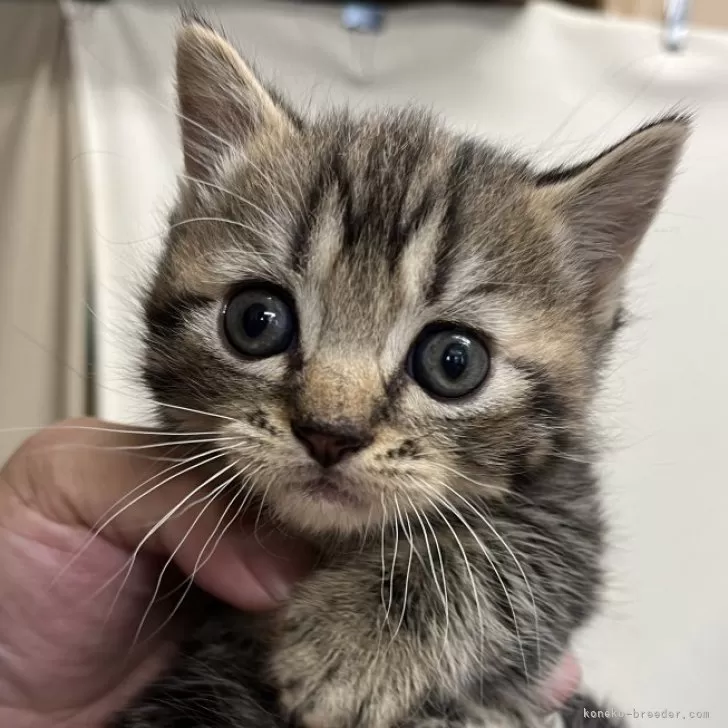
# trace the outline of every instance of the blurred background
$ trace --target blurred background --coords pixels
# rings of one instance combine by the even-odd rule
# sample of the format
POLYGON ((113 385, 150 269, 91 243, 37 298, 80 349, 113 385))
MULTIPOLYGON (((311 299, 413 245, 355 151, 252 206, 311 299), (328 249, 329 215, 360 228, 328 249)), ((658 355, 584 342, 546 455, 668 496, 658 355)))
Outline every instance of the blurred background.
MULTIPOLYGON (((356 108, 414 101, 440 111, 454 126, 531 153, 543 165, 575 160, 612 141, 652 115, 679 105, 696 111, 697 126, 668 201, 644 245, 630 286, 634 317, 609 374, 600 409, 609 443, 603 477, 612 528, 610 595, 602 615, 577 643, 589 687, 629 713, 634 726, 728 726, 728 592, 727 545, 728 481, 722 456, 728 445, 727 404, 728 316, 728 1, 722 0, 584 0, 580 2, 426 3, 364 4, 219 0, 194 4, 220 23, 263 72, 295 101, 317 109, 344 101, 356 108)), ((92 413, 117 421, 143 423, 151 416, 136 376, 138 345, 137 293, 152 269, 181 162, 174 108, 172 61, 178 2, 115 0, 89 2, 5 0, 0 8, 0 462, 31 429, 69 415, 92 413)))

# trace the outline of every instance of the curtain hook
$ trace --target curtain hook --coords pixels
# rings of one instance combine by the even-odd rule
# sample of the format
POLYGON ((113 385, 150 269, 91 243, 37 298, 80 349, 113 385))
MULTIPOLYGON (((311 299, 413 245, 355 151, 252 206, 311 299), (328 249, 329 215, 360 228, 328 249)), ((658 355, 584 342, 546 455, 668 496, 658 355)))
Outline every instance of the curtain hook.
POLYGON ((344 6, 341 13, 341 20, 342 24, 346 30, 363 33, 377 33, 381 31, 384 21, 384 12, 382 8, 379 4, 372 2, 364 2, 362 3, 349 3, 344 6))
POLYGON ((667 50, 675 52, 681 50, 684 44, 687 35, 688 17, 690 5, 690 0, 664 0, 663 31, 663 42, 667 50))

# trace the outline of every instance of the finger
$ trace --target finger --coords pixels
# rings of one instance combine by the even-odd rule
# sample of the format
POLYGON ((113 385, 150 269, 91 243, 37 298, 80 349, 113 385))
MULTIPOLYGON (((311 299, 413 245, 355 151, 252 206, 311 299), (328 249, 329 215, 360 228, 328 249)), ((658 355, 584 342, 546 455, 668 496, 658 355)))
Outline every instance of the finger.
POLYGON ((158 554, 171 559, 203 588, 241 608, 254 610, 271 608, 287 596, 293 584, 307 572, 313 556, 305 544, 293 541, 270 529, 258 535, 252 529, 233 522, 236 511, 221 489, 217 498, 208 498, 215 488, 236 475, 223 453, 218 458, 202 457, 180 466, 159 458, 172 452, 179 458, 181 451, 162 435, 143 435, 129 429, 91 419, 66 422, 48 429, 30 439, 6 466, 6 481, 14 483, 15 495, 56 522, 101 529, 104 538, 131 551, 158 554), (148 448, 155 443, 165 447, 148 448))
POLYGON ((556 710, 562 707, 577 691, 581 683, 582 673, 580 664, 571 652, 566 652, 554 670, 548 675, 541 688, 541 693, 545 706, 550 710, 556 710))

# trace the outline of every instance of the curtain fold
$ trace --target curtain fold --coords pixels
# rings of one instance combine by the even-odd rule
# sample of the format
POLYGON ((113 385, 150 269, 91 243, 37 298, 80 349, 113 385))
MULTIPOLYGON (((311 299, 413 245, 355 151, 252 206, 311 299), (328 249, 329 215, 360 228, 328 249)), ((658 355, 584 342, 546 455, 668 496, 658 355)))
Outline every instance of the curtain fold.
POLYGON ((78 118, 64 16, 58 3, 17 0, 0 4, 0 463, 28 433, 4 431, 10 428, 40 426, 60 418, 85 413, 89 407, 85 323, 86 276, 89 230, 82 170, 77 151, 80 146, 78 118))

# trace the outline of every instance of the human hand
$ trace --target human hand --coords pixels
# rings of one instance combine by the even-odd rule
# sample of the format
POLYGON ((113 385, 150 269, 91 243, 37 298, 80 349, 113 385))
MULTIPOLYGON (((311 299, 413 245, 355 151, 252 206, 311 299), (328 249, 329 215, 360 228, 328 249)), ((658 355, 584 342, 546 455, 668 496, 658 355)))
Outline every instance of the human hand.
MULTIPOLYGON (((214 489, 201 490, 200 470, 190 466, 173 467, 159 455, 179 455, 174 438, 153 432, 144 433, 90 419, 56 425, 31 437, 0 471, 0 725, 18 728, 99 728, 163 669, 175 651, 176 636, 173 623, 166 624, 176 602, 152 605, 162 569, 171 559, 183 575, 194 574, 195 583, 216 596, 244 610, 273 609, 312 565, 311 549, 265 527, 254 536, 252 523, 221 532, 236 510, 225 513, 225 503, 203 498, 214 489)), ((553 706, 567 699, 578 684, 578 665, 569 655, 544 685, 544 701, 553 706)))
MULTIPOLYGON (((284 598, 296 579, 305 574, 312 560, 309 549, 274 532, 252 534, 253 525, 228 529, 210 556, 209 543, 202 560, 203 545, 229 521, 234 509, 223 518, 224 504, 202 498, 213 489, 194 492, 204 481, 198 467, 162 483, 170 474, 179 473, 188 466, 177 466, 163 476, 170 463, 154 455, 180 455, 176 439, 152 433, 144 434, 91 419, 60 424, 32 436, 0 471, 0 725, 21 728, 99 727, 162 669, 175 650, 172 625, 157 632, 179 600, 173 598, 149 610, 161 570, 171 553, 182 574, 194 573, 197 585, 244 610, 267 610, 284 598), (96 525, 105 525, 98 536, 92 537, 96 525), (133 559, 134 551, 146 537, 143 547, 133 559)), ((170 589, 165 583, 159 593, 170 589)))

